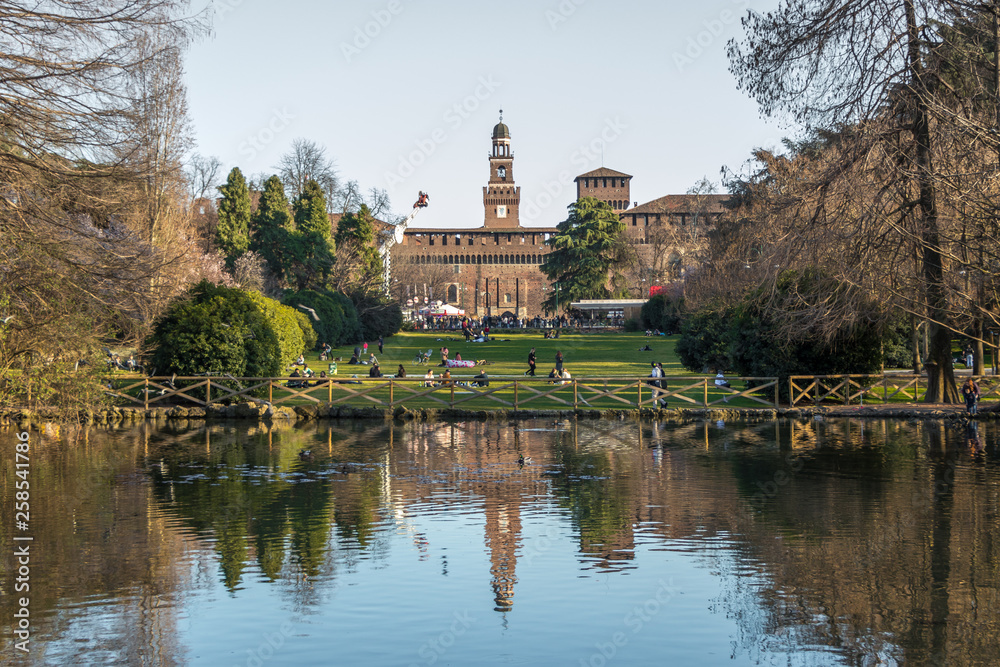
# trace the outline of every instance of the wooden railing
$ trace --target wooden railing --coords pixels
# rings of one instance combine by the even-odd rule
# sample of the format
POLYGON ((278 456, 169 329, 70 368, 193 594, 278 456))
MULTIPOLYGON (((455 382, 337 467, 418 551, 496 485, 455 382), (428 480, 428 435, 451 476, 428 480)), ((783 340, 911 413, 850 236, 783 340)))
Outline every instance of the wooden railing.
MULTIPOLYGON (((917 402, 923 399, 927 389, 927 376, 907 374, 876 374, 872 375, 802 375, 789 377, 789 402, 792 407, 804 402, 816 405, 825 402, 829 403, 852 404, 902 402, 917 402)), ((973 376, 980 388, 981 399, 1000 398, 1000 378, 993 376, 973 376)))
POLYGON ((474 376, 454 376, 450 380, 434 379, 432 387, 425 378, 312 378, 305 387, 303 378, 164 377, 115 377, 108 378, 108 394, 128 405, 146 408, 182 403, 204 406, 223 403, 249 402, 274 405, 316 404, 377 406, 391 409, 406 404, 417 406, 523 409, 560 408, 593 408, 597 409, 655 407, 664 399, 672 406, 683 405, 709 407, 739 399, 741 405, 778 406, 768 395, 777 395, 778 378, 727 378, 731 384, 742 382, 746 388, 716 387, 715 378, 675 377, 662 378, 667 388, 650 387, 651 378, 611 377, 555 379, 496 376, 488 378, 489 386, 479 386, 474 376))

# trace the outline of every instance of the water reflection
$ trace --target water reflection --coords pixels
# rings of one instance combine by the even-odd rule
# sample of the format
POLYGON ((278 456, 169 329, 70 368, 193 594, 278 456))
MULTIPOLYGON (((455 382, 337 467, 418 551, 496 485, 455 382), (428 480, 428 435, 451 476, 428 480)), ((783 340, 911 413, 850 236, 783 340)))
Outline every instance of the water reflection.
MULTIPOLYGON (((471 609, 466 645, 448 649, 455 663, 591 659, 596 641, 621 625, 634 631, 618 649, 634 665, 671 655, 697 656, 698 663, 984 664, 1000 657, 997 596, 1000 573, 998 434, 993 422, 958 425, 840 420, 755 424, 578 422, 388 424, 379 422, 261 426, 185 424, 124 430, 63 430, 42 435, 33 454, 33 508, 36 555, 32 593, 38 664, 227 662, 284 622, 296 623, 298 664, 327 664, 323 638, 348 628, 357 642, 341 654, 345 662, 423 663, 426 648, 458 612, 471 609), (630 614, 667 580, 680 592, 646 621, 630 614), (549 624, 542 636, 518 619, 549 624), (551 618, 564 619, 569 630, 555 631, 551 618), (391 638, 377 635, 378 625, 394 628, 391 638)), ((3 531, 12 525, 13 466, 4 460, 3 531)), ((12 596, 2 596, 0 608, 6 619, 13 613, 12 596)), ((9 552, 2 557, 5 574, 14 571, 9 552)))

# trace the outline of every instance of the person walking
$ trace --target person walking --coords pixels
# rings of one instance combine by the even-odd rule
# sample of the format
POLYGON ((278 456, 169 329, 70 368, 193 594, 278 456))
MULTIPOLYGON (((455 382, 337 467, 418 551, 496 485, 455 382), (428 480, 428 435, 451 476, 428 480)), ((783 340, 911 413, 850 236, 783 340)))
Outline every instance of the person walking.
POLYGON ((971 345, 967 344, 963 352, 966 367, 972 369, 974 362, 974 356, 973 351, 971 345))
POLYGON ((563 356, 561 351, 557 351, 555 359, 556 366, 556 370, 561 374, 563 367, 563 356))
POLYGON ((525 373, 526 376, 536 377, 535 369, 536 371, 536 352, 535 348, 531 348, 528 357, 528 361, 529 369, 525 373))
POLYGON ((657 407, 665 406, 666 402, 662 399, 659 398, 660 392, 660 379, 662 376, 662 371, 658 365, 654 360, 651 364, 651 372, 649 377, 653 379, 648 382, 650 387, 652 387, 653 399, 657 407))
POLYGON ((383 355, 383 348, 384 338, 381 334, 378 339, 378 343, 379 353, 383 355))
POLYGON ((972 377, 969 377, 962 387, 961 391, 966 403, 966 413, 974 417, 977 413, 977 404, 980 397, 980 391, 978 386, 972 377))

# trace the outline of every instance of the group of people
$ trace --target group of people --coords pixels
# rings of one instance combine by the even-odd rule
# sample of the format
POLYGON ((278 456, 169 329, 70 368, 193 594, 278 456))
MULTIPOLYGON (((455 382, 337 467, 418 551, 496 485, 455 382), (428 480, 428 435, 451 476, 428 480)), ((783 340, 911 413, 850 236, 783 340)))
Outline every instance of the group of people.
MULTIPOLYGON (((537 355, 534 347, 530 349, 527 360, 529 368, 524 373, 525 376, 536 377, 537 355)), ((555 357, 555 367, 548 377, 563 377, 563 370, 564 358, 561 350, 557 350, 555 357)))
MULTIPOLYGON (((373 351, 368 360, 364 359, 368 354, 369 345, 367 341, 361 345, 354 347, 352 358, 348 362, 349 365, 368 365, 376 362, 373 351)), ((384 353, 384 337, 380 335, 377 341, 377 346, 380 354, 384 353)))

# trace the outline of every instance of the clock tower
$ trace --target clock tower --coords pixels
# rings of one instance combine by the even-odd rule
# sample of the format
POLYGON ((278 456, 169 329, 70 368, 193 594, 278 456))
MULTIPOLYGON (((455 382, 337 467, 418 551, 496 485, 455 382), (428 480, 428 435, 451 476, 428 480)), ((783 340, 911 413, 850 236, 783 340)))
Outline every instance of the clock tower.
POLYGON ((519 214, 520 187, 514 186, 513 169, 513 157, 509 129, 502 121, 502 109, 499 123, 494 127, 492 137, 492 152, 489 158, 490 174, 488 184, 483 190, 485 214, 484 228, 519 228, 519 214))

